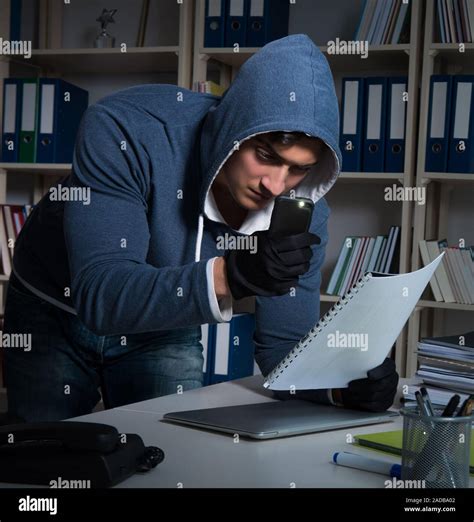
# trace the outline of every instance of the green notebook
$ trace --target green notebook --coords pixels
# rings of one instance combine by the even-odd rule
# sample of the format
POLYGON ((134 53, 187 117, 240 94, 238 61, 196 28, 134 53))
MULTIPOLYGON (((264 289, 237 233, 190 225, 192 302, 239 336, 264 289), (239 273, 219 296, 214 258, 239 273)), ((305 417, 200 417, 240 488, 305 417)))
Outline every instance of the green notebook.
MULTIPOLYGON (((356 444, 366 447, 370 449, 401 456, 402 450, 403 430, 396 431, 391 431, 355 436, 356 444)), ((470 455, 470 473, 474 475, 474 429, 471 436, 470 455)))

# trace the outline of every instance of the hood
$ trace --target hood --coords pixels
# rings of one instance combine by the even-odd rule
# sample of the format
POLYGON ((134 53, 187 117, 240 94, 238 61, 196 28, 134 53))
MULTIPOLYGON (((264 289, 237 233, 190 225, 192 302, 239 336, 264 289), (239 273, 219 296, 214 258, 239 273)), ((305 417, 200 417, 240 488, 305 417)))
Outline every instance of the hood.
MULTIPOLYGON (((199 228, 202 228, 203 214, 211 220, 225 223, 215 204, 210 187, 223 165, 240 144, 258 134, 276 131, 298 131, 321 139, 326 145, 318 163, 294 190, 296 195, 311 198, 315 203, 327 193, 338 177, 342 160, 339 145, 339 109, 332 74, 327 61, 323 54, 308 36, 299 33, 269 43, 244 63, 234 81, 216 105, 210 109, 203 124, 200 143, 201 175, 199 202, 200 215, 199 228)), ((250 212, 238 232, 246 234, 268 229, 274 203, 272 200, 264 209, 250 212)), ((199 248, 196 244, 196 261, 198 257, 199 248)), ((198 230, 198 241, 202 235, 202 230, 198 230)))

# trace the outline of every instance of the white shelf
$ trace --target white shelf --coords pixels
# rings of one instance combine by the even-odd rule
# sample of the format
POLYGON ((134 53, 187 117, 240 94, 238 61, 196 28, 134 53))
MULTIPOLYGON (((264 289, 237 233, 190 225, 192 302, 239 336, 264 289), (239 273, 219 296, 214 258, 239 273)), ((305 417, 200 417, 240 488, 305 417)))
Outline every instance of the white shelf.
POLYGON ((474 173, 462 173, 430 172, 424 172, 421 178, 432 181, 447 182, 459 183, 468 182, 474 182, 474 173))
POLYGON ((381 183, 389 183, 391 184, 404 179, 404 173, 376 172, 341 172, 338 179, 349 182, 369 181, 381 183))
POLYGON ((59 71, 66 74, 77 73, 99 73, 103 74, 118 73, 132 73, 177 72, 178 64, 179 46, 159 46, 155 47, 128 47, 125 53, 118 47, 106 49, 84 48, 56 49, 37 49, 32 51, 31 58, 14 57, 10 59, 26 65, 59 71))
POLYGON ((71 171, 72 165, 70 164, 26 163, 0 163, 0 170, 4 170, 8 172, 35 173, 34 174, 52 175, 59 176, 57 175, 67 174, 71 171))
MULTIPOLYGON (((368 56, 364 59, 359 56, 327 53, 327 46, 320 46, 319 49, 323 52, 330 63, 331 68, 338 70, 343 69, 347 71, 355 71, 369 67, 371 68, 380 66, 392 68, 408 67, 409 52, 410 46, 403 44, 398 44, 394 45, 381 45, 369 47, 368 52, 368 56)), ((231 48, 200 48, 199 53, 202 55, 219 62, 234 67, 240 67, 243 63, 260 49, 255 47, 240 47, 238 53, 231 48)))
POLYGON ((428 300, 419 300, 416 306, 418 307, 443 309, 454 310, 469 311, 474 312, 474 305, 456 303, 452 303, 440 302, 428 300))

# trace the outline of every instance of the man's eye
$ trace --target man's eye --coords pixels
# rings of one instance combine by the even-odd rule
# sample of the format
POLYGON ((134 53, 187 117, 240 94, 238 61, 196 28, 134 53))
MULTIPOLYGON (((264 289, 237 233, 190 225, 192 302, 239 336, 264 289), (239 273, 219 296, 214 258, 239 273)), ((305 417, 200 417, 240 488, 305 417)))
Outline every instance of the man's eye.
POLYGON ((297 166, 293 167, 294 171, 298 174, 306 174, 311 169, 308 167, 295 167, 297 166))
POLYGON ((260 158, 267 161, 274 159, 262 149, 257 149, 257 153, 260 158))

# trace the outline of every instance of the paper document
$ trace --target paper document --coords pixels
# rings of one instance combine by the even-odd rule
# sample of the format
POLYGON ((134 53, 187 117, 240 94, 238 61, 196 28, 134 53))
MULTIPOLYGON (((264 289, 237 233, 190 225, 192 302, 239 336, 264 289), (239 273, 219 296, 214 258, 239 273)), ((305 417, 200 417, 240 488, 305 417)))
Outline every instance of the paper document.
POLYGON ((425 267, 411 273, 396 275, 390 275, 367 273, 347 292, 272 371, 267 377, 264 386, 274 390, 337 388, 347 387, 350 381, 367 377, 367 371, 381 364, 387 356, 425 288, 442 259, 443 253, 425 267))

